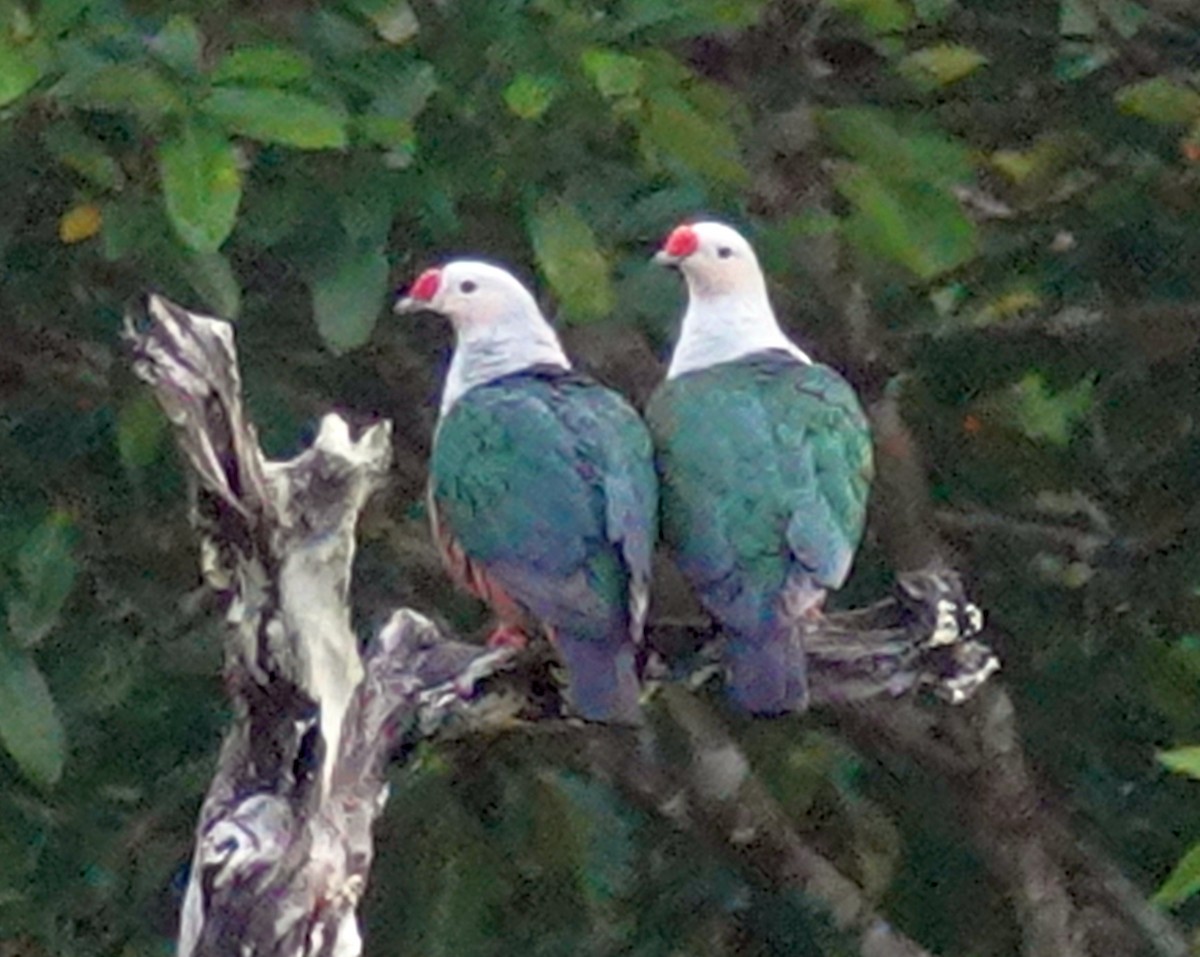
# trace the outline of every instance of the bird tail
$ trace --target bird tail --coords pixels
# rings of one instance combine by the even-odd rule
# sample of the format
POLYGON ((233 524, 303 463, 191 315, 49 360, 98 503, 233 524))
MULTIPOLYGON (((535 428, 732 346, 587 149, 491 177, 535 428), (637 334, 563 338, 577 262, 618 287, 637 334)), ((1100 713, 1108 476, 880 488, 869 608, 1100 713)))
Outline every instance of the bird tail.
POLYGON ((777 715, 807 710, 809 700, 806 658, 803 642, 803 626, 801 622, 780 619, 772 623, 768 633, 751 636, 730 635, 725 650, 725 661, 728 671, 728 691, 737 705, 747 711, 761 715, 777 715))
POLYGON ((616 642, 599 641, 593 638, 576 637, 560 631, 555 634, 555 642, 567 668, 569 699, 576 713, 590 721, 637 725, 642 723, 640 703, 640 686, 637 675, 635 647, 623 633, 616 642))

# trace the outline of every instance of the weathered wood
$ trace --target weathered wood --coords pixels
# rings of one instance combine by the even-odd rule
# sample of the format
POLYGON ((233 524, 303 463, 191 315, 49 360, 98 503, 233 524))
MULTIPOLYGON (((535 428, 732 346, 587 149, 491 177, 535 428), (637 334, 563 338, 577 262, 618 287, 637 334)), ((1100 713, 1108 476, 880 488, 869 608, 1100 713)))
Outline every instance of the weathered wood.
MULTIPOLYGON (((382 486, 391 460, 389 422, 356 430, 336 414, 324 417, 312 447, 288 462, 267 461, 244 410, 231 325, 151 296, 145 321, 126 325, 138 374, 148 383, 173 425, 193 483, 192 516, 201 537, 205 579, 226 601, 225 677, 235 711, 200 818, 180 929, 180 957, 232 954, 353 957, 362 951, 356 909, 368 877, 373 851, 371 829, 387 798, 382 776, 387 760, 425 738, 449 740, 514 726, 514 717, 540 727, 557 727, 571 746, 563 762, 586 760, 591 770, 615 780, 627 795, 721 848, 752 879, 796 888, 827 909, 836 925, 857 938, 861 954, 894 957, 925 953, 874 913, 855 884, 795 833, 712 712, 680 687, 665 689, 666 711, 691 741, 692 760, 673 768, 659 763, 648 732, 588 725, 570 719, 556 687, 553 654, 543 645, 523 651, 489 650, 446 637, 418 612, 400 609, 362 651, 350 625, 349 591, 357 519, 368 498, 382 486), (747 832, 772 853, 747 855, 747 832)), ((831 615, 801 636, 809 656, 813 702, 819 706, 888 698, 926 687, 952 703, 967 699, 998 667, 994 654, 976 638, 982 620, 951 571, 935 570, 904 577, 894 595, 866 609, 831 615)), ((697 684, 720 675, 709 626, 660 623, 651 628, 651 645, 696 647, 690 656, 652 654, 647 686, 697 684)))

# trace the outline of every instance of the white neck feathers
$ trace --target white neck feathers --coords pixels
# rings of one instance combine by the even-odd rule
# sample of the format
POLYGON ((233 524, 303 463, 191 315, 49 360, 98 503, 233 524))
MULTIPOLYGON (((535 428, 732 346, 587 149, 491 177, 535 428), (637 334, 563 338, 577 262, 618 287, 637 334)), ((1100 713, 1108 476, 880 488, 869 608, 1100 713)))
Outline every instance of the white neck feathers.
POLYGON ((446 379, 439 413, 444 416, 463 394, 474 387, 534 366, 549 365, 570 370, 571 365, 553 329, 540 314, 533 316, 519 312, 489 317, 479 323, 465 323, 457 327, 455 348, 446 379))
POLYGON ((698 295, 691 289, 679 337, 667 373, 668 379, 693 371, 734 360, 756 352, 775 349, 786 351, 807 364, 812 360, 789 339, 780 327, 763 288, 737 291, 715 295, 698 295))

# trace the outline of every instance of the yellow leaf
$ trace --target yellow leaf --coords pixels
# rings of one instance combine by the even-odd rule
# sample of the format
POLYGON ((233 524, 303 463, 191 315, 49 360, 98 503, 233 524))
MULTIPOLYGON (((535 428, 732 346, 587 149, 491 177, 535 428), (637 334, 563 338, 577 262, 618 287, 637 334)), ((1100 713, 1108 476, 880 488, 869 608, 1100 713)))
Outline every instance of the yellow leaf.
POLYGON ((85 203, 72 208, 62 215, 59 222, 59 238, 63 244, 74 244, 85 240, 97 234, 101 228, 103 219, 100 207, 93 203, 85 203))
POLYGON ((1200 92, 1160 76, 1123 87, 1116 92, 1116 102, 1121 111, 1162 125, 1181 124, 1200 120, 1200 92))
POLYGON ((983 325, 1014 316, 1041 305, 1042 300, 1036 291, 1029 289, 1017 289, 1004 294, 993 300, 983 307, 976 316, 976 323, 983 325))
POLYGON ((968 76, 988 62, 986 57, 971 47, 946 43, 927 47, 909 54, 900 63, 900 71, 911 80, 923 86, 948 86, 968 76))

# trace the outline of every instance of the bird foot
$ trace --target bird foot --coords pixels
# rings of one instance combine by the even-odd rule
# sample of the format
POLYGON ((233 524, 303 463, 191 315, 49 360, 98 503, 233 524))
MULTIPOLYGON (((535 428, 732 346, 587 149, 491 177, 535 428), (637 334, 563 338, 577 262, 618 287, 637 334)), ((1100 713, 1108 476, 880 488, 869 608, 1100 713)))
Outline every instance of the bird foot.
POLYGON ((511 625, 498 625, 487 639, 486 644, 488 648, 493 649, 507 648, 515 650, 521 650, 527 647, 529 638, 519 627, 511 625))

